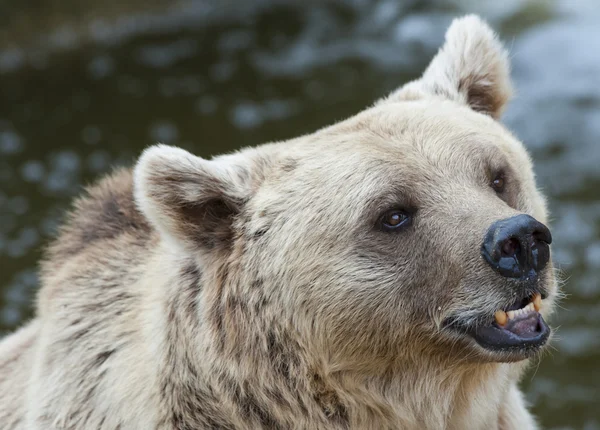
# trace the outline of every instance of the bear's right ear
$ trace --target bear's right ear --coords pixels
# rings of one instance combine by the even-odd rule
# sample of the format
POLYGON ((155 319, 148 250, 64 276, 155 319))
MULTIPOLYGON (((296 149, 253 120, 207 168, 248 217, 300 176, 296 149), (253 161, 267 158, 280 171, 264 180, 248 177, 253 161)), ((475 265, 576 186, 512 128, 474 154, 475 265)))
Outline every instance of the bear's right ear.
POLYGON ((175 240, 186 247, 211 249, 229 247, 232 235, 232 223, 235 216, 241 209, 249 193, 247 185, 249 174, 243 167, 224 162, 205 160, 179 148, 163 145, 155 145, 145 150, 136 165, 134 172, 134 195, 138 207, 163 237, 175 240))

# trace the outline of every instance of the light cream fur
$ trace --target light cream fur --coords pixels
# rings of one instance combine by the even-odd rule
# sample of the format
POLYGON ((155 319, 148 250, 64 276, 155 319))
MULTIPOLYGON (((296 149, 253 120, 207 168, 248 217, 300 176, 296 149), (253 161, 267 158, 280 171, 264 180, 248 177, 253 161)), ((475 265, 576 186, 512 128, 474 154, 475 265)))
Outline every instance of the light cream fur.
MULTIPOLYGON (((121 170, 92 187, 76 206, 43 264, 36 320, 0 343, 0 420, 3 429, 184 429, 207 428, 252 429, 536 429, 517 384, 527 362, 512 354, 486 351, 469 338, 446 328, 443 322, 458 320, 470 325, 482 318, 491 322, 494 311, 514 301, 509 284, 481 261, 480 248, 485 231, 494 221, 525 212, 545 223, 547 216, 544 200, 536 187, 531 161, 522 145, 497 120, 510 94, 507 54, 483 21, 472 16, 456 20, 448 31, 445 44, 420 79, 405 86, 358 115, 310 135, 205 160, 177 148, 158 145, 144 151, 133 172, 121 170), (414 223, 406 232, 390 234, 376 230, 381 212, 396 206, 416 208, 414 223), (506 194, 498 196, 489 188, 490 172, 503 168, 510 178, 506 194)), ((539 280, 548 295, 541 310, 545 318, 550 314, 558 289, 551 266, 539 280)))
POLYGON ((446 42, 419 80, 409 83, 390 95, 386 100, 407 100, 433 96, 443 99, 450 99, 469 106, 475 110, 499 118, 512 93, 512 86, 510 81, 508 55, 491 29, 476 16, 470 15, 454 21, 446 34, 446 42))

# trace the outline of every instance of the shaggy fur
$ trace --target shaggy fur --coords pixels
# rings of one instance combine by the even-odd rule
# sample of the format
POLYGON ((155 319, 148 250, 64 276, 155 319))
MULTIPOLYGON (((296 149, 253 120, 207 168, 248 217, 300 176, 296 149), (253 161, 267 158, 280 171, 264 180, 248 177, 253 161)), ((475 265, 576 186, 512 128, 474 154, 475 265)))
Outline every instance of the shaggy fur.
MULTIPOLYGON (((0 343, 0 420, 3 429, 418 429, 535 429, 516 384, 526 363, 507 352, 491 353, 444 324, 448 320, 467 325, 492 321, 494 311, 511 303, 524 287, 495 273, 479 256, 485 232, 494 221, 526 212, 544 223, 547 217, 543 198, 537 190, 527 151, 496 121, 510 94, 507 56, 490 29, 475 16, 455 20, 448 32, 445 44, 420 80, 410 83, 353 118, 301 138, 204 160, 177 148, 158 145, 145 150, 133 171, 121 170, 99 182, 80 198, 43 263, 36 320, 0 343), (378 220, 383 212, 400 207, 413 214, 413 224, 400 233, 381 232, 378 220), (507 188, 498 195, 489 185, 496 172, 503 172, 507 188)), ((541 312, 547 317, 557 290, 551 266, 542 273, 538 287, 548 294, 541 312)))

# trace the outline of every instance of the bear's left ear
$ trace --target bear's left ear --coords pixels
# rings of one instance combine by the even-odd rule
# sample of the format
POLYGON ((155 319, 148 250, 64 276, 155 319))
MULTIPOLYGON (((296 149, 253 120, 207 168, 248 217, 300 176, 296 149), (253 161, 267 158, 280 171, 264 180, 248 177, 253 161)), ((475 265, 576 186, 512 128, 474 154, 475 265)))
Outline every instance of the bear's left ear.
POLYGON ((134 172, 134 195, 138 208, 165 239, 172 240, 188 248, 209 250, 229 247, 233 231, 233 219, 241 210, 250 193, 249 185, 250 175, 245 167, 235 164, 233 156, 224 157, 225 161, 214 161, 205 160, 179 148, 163 145, 155 145, 145 150, 136 165, 134 172))
POLYGON ((422 99, 431 95, 459 102, 467 105, 476 111, 498 119, 512 94, 508 56, 496 35, 487 24, 474 14, 454 20, 447 31, 444 44, 432 61, 421 78, 405 85, 380 102, 422 99))

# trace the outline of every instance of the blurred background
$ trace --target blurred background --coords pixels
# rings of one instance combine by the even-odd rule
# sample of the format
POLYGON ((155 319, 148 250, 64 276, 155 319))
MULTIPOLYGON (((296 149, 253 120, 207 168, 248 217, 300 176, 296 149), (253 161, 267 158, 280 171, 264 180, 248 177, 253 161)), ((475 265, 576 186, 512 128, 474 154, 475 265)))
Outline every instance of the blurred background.
POLYGON ((440 44, 451 18, 469 11, 481 14, 499 31, 511 54, 517 94, 503 120, 522 139, 534 157, 540 185, 548 195, 553 216, 554 259, 565 272, 567 297, 553 321, 560 326, 554 350, 524 378, 524 387, 545 429, 600 429, 600 193, 600 6, 596 0, 461 0, 237 1, 106 0, 102 1, 62 0, 0 0, 0 337, 31 317, 32 305, 39 284, 36 272, 41 250, 53 234, 71 200, 83 186, 117 165, 130 165, 143 148, 158 141, 178 145, 206 157, 244 146, 294 137, 352 115, 397 86, 421 73, 440 44))

